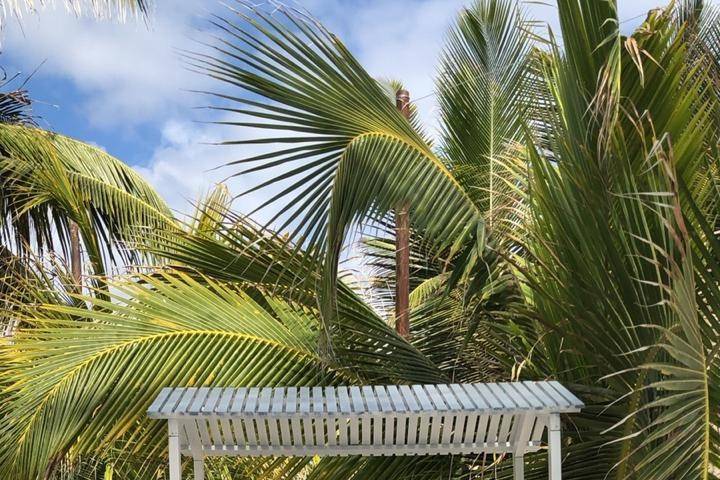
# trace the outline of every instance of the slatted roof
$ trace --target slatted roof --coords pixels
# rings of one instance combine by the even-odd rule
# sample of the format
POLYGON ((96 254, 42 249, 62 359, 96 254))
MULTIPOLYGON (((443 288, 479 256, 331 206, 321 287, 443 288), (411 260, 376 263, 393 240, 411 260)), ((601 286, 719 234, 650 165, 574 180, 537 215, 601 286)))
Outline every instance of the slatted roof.
POLYGON ((307 414, 338 414, 349 417, 358 415, 384 413, 476 412, 495 413, 526 411, 538 414, 578 412, 584 405, 576 396, 556 381, 536 382, 527 381, 508 383, 431 385, 306 387, 250 388, 243 387, 235 388, 164 388, 147 411, 150 418, 184 418, 188 416, 267 416, 283 418, 307 414))

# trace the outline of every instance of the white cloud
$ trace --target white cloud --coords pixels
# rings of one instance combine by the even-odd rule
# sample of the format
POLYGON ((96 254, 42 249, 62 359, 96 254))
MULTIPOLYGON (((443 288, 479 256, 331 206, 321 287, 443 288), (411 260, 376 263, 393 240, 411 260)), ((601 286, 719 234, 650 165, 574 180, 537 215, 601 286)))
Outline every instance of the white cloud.
POLYGON ((69 79, 84 96, 80 105, 89 122, 104 127, 132 126, 166 118, 181 106, 187 106, 192 100, 182 89, 198 88, 206 80, 184 68, 177 49, 199 48, 190 38, 195 35, 195 16, 202 2, 194 0, 188 2, 158 2, 158 8, 147 25, 139 20, 120 23, 77 17, 63 8, 48 8, 24 18, 22 28, 11 22, 7 27, 2 48, 12 57, 20 60, 26 68, 33 68, 46 60, 39 73, 69 79))
MULTIPOLYGON (((145 177, 177 213, 184 214, 190 213, 194 204, 215 185, 221 182, 226 183, 232 195, 239 195, 268 178, 277 175, 277 171, 247 174, 240 176, 231 176, 247 167, 243 165, 225 166, 227 163, 267 152, 272 146, 257 145, 231 146, 218 144, 224 141, 242 141, 260 137, 266 138, 274 136, 267 132, 259 132, 253 128, 207 124, 201 124, 184 120, 170 120, 163 126, 161 144, 157 147, 147 166, 133 167, 145 177)), ((260 191, 238 197, 233 204, 235 210, 246 214, 253 211, 273 193, 277 193, 278 188, 272 186, 260 191)), ((270 220, 279 207, 275 205, 252 215, 255 220, 262 223, 270 220)), ((218 120, 230 120, 226 116, 218 120)))

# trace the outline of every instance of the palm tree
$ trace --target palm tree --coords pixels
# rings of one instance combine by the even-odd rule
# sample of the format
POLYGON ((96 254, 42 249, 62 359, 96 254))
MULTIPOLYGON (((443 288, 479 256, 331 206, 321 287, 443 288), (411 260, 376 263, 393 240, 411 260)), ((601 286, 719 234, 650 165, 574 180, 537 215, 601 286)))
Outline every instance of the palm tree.
MULTIPOLYGON (((580 479, 717 479, 720 450, 718 423, 720 252, 717 230, 720 112, 718 12, 700 2, 687 2, 651 14, 631 36, 622 36, 614 1, 558 0, 563 45, 551 37, 543 41, 532 34, 525 14, 510 0, 483 0, 462 11, 448 38, 438 83, 443 130, 435 147, 414 117, 408 122, 395 108, 385 87, 371 78, 338 39, 303 13, 280 7, 271 13, 246 4, 213 21, 220 34, 214 56, 192 55, 194 65, 237 90, 233 95, 218 95, 237 125, 267 129, 268 135, 250 142, 280 145, 273 151, 233 164, 243 172, 282 167, 282 173, 256 188, 280 184, 276 233, 230 211, 224 191, 209 196, 186 228, 156 229, 136 240, 138 251, 168 263, 143 275, 113 278, 100 295, 47 295, 40 301, 13 301, 13 315, 34 328, 21 328, 11 344, 0 349, 4 400, 0 409, 0 453, 0 472, 13 479, 60 475, 56 459, 64 458, 69 472, 103 460, 119 478, 157 478, 165 445, 162 425, 147 421, 142 413, 160 388, 169 385, 288 385, 434 382, 556 378, 571 386, 589 405, 582 415, 566 420, 565 477, 580 479), (411 205, 413 260, 411 338, 400 338, 391 327, 392 314, 366 302, 339 272, 338 261, 352 231, 366 235, 363 249, 376 270, 380 296, 393 281, 390 257, 394 240, 381 232, 392 224, 392 209, 403 201, 411 205)), ((412 458, 264 459, 219 462, 211 469, 216 478, 510 478, 507 457, 412 458)), ((546 478, 545 455, 529 458, 528 478, 546 478)), ((25 273, 16 283, 42 281, 25 273)))

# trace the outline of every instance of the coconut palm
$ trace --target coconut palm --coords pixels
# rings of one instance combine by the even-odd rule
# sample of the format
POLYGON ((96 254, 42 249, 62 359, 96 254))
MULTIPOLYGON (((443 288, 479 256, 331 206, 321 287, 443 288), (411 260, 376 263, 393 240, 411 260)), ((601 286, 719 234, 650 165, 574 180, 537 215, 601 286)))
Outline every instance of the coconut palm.
MULTIPOLYGON (((613 1, 558 0, 562 41, 537 39, 521 9, 511 0, 482 0, 461 12, 443 55, 438 85, 442 124, 439 141, 431 144, 415 117, 408 122, 395 108, 384 85, 371 78, 338 39, 306 14, 280 6, 270 12, 245 3, 212 21, 218 32, 215 54, 190 56, 190 62, 237 91, 218 96, 236 125, 267 130, 267 136, 244 142, 273 144, 275 149, 231 165, 235 173, 282 168, 282 172, 255 188, 280 186, 267 203, 279 205, 274 232, 232 212, 222 190, 207 198, 187 228, 155 229, 133 239, 140 252, 164 260, 166 265, 142 275, 114 278, 102 295, 60 295, 12 303, 14 315, 27 325, 0 353, 4 401, 0 407, 0 450, 0 472, 11 478, 46 478, 85 468, 101 461, 119 478, 157 478, 166 452, 162 425, 146 420, 143 413, 161 387, 169 385, 291 385, 433 382, 555 378, 570 386, 589 406, 581 415, 565 420, 565 478, 718 479, 718 376, 719 243, 717 225, 720 113, 718 13, 700 2, 688 2, 652 13, 631 36, 623 36, 613 1), (392 208, 402 201, 411 205, 413 260, 411 339, 396 335, 389 312, 364 300, 338 270, 342 251, 355 232, 365 236, 362 248, 376 272, 377 298, 383 298, 393 280, 387 252, 392 251, 392 208)), ((293 459, 229 461, 211 465, 214 478, 510 478, 507 457, 473 457, 293 459)), ((546 478, 545 455, 528 456, 528 478, 546 478)))

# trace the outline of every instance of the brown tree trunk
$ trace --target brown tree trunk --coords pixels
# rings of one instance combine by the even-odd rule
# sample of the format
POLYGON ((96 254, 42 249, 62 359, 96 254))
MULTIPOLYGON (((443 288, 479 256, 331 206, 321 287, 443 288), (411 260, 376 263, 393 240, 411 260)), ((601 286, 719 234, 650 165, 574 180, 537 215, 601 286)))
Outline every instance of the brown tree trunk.
MULTIPOLYGON (((405 338, 409 338, 410 333, 409 314, 409 256, 410 252, 409 243, 409 230, 410 226, 409 215, 409 202, 403 201, 395 208, 396 236, 396 302, 395 307, 396 331, 405 338)), ((409 100, 410 102, 409 92, 405 90, 399 90, 396 94, 396 105, 406 118, 410 118, 409 100)))
POLYGON ((79 227, 74 221, 70 220, 70 265, 73 282, 73 289, 75 293, 82 293, 82 261, 80 243, 79 227))

